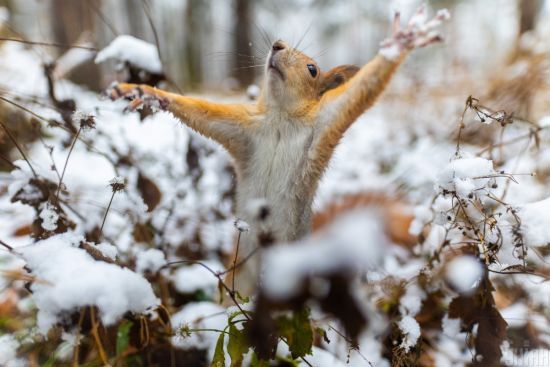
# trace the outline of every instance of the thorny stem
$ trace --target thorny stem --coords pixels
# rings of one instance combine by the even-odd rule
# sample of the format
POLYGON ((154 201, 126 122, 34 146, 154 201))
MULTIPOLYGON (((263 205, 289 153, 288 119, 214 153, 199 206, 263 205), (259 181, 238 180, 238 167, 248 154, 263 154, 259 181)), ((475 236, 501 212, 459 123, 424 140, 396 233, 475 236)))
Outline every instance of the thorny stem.
POLYGON ((117 191, 115 190, 113 190, 109 203, 106 209, 100 229, 100 233, 102 233, 104 225, 112 203, 115 195, 117 191))
POLYGON ((62 184, 62 183, 66 170, 69 160, 75 145, 82 130, 82 125, 81 125, 78 130, 74 137, 64 165, 61 175, 56 195, 57 200, 59 200, 59 195, 61 190, 62 184))
POLYGON ((24 152, 20 145, 19 145, 14 137, 1 120, 0 124, 12 142, 16 147, 28 165, 33 174, 35 178, 38 178, 38 176, 24 152))

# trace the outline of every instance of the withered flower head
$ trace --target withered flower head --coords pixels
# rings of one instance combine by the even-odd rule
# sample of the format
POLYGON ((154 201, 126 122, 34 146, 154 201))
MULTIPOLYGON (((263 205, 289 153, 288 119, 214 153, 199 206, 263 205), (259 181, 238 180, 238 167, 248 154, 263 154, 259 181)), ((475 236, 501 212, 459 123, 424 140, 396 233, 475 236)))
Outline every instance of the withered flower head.
POLYGON ((113 192, 116 192, 124 190, 126 186, 126 182, 125 178, 118 176, 114 178, 109 182, 113 192))
POLYGON ((90 129, 94 129, 95 127, 95 118, 96 117, 91 114, 81 111, 76 111, 73 115, 73 121, 79 125, 83 130, 90 129))

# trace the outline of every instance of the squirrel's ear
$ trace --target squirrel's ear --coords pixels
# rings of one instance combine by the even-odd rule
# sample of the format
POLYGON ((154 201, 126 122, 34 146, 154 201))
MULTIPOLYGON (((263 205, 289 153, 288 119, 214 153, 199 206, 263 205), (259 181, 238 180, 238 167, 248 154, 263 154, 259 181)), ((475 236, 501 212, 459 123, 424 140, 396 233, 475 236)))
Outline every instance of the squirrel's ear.
POLYGON ((320 88, 320 95, 322 95, 329 90, 336 88, 350 79, 361 69, 354 65, 341 65, 334 68, 326 72, 321 75, 320 88))

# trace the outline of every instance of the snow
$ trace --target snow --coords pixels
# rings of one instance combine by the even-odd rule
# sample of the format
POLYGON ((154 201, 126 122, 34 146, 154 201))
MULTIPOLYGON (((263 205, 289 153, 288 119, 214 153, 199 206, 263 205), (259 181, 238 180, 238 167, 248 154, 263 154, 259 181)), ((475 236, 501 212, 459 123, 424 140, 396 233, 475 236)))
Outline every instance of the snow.
POLYGON ((387 44, 382 44, 379 52, 383 57, 390 61, 394 61, 398 59, 401 54, 402 53, 401 48, 397 43, 387 44))
POLYGON ((252 100, 257 100, 259 97, 261 93, 261 91, 260 87, 254 84, 251 85, 247 87, 246 93, 247 97, 252 100))
POLYGON ((477 157, 473 158, 461 158, 452 160, 440 173, 437 178, 437 185, 442 189, 452 192, 456 192, 458 196, 466 198, 477 190, 481 189, 487 186, 490 181, 490 177, 496 174, 493 168, 493 161, 482 158, 477 157))
POLYGON ((546 198, 546 199, 532 203, 522 205, 518 209, 517 214, 521 220, 521 230, 526 244, 530 246, 547 246, 550 242, 550 198, 546 198))
POLYGON ((237 219, 234 223, 235 228, 240 232, 248 232, 250 229, 250 225, 245 221, 241 219, 237 219))
POLYGON ((93 246, 102 253, 103 257, 104 256, 114 261, 115 261, 118 253, 118 249, 114 246, 110 244, 106 243, 101 243, 93 246))
POLYGON ((325 232, 295 243, 278 245, 267 249, 264 254, 262 281, 266 294, 273 299, 284 299, 294 296, 299 289, 305 277, 313 275, 321 275, 344 269, 348 271, 361 272, 377 267, 383 258, 385 239, 379 223, 374 213, 366 211, 347 215, 335 221, 325 232))
POLYGON ((57 227, 57 222, 59 218, 59 214, 55 211, 55 207, 48 201, 43 207, 39 215, 42 220, 41 226, 44 230, 49 231, 54 231, 57 227))
POLYGON ((164 252, 158 249, 149 249, 137 253, 136 258, 136 271, 139 273, 143 273, 147 271, 154 273, 158 271, 162 266, 166 265, 167 261, 164 252))
POLYGON ((158 305, 159 301, 155 296, 150 284, 142 277, 126 268, 122 268, 116 265, 95 260, 83 250, 76 247, 84 238, 72 233, 64 233, 33 244, 17 249, 36 279, 31 286, 33 292, 32 296, 38 309, 37 324, 41 333, 46 334, 50 328, 60 321, 70 313, 81 307, 94 306, 98 308, 100 317, 105 325, 111 325, 121 318, 126 312, 143 313, 148 309, 158 305))
POLYGON ((451 260, 446 269, 446 279, 461 293, 468 294, 473 292, 477 286, 479 281, 483 275, 484 269, 480 262, 472 256, 466 255, 464 256, 459 256, 451 260))
POLYGON ((211 360, 214 352, 215 345, 219 335, 217 332, 209 330, 223 330, 227 324, 227 316, 224 308, 217 304, 209 302, 197 302, 186 305, 179 311, 172 316, 171 320, 172 326, 177 335, 172 338, 173 345, 182 349, 207 349, 209 353, 209 360, 211 360), (192 329, 209 329, 208 331, 193 331, 188 335, 182 335, 179 331, 185 327, 192 329))
POLYGON ((129 35, 121 35, 116 38, 106 47, 99 52, 94 61, 99 64, 108 60, 113 59, 122 62, 127 62, 133 65, 151 73, 158 74, 162 73, 162 66, 156 46, 129 35))
POLYGON ((421 308, 422 302, 426 297, 425 293, 418 285, 413 283, 407 286, 405 293, 400 300, 400 310, 401 314, 406 315, 415 316, 419 312, 421 308))
POLYGON ((519 328, 525 326, 529 319, 529 309, 525 304, 521 303, 515 303, 501 310, 501 314, 504 319, 507 323, 509 328, 519 328))
POLYGON ((0 366, 7 367, 22 367, 27 365, 23 360, 17 359, 17 351, 19 344, 15 338, 15 337, 9 334, 0 336, 0 366))
POLYGON ((420 326, 416 320, 410 315, 406 315, 398 322, 398 326, 403 333, 404 334, 404 338, 400 346, 405 352, 409 352, 410 349, 415 346, 421 334, 420 326))
MULTIPOLYGON (((193 293, 198 290, 203 290, 208 296, 212 296, 217 288, 218 284, 218 279, 208 270, 203 266, 199 264, 193 264, 191 265, 186 265, 182 266, 176 270, 172 277, 175 287, 177 291, 186 294, 193 293)), ((222 264, 213 260, 201 262, 214 272, 221 272, 225 270, 222 264)))

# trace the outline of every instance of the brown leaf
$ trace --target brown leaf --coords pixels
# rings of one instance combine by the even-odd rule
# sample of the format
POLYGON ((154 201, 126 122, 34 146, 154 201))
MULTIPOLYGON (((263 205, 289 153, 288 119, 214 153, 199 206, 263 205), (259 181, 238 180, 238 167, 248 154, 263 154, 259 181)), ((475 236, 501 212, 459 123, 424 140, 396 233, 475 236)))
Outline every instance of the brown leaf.
POLYGON ((476 357, 473 362, 473 366, 494 367, 500 366, 500 360, 502 356, 500 346, 506 336, 506 332, 507 324, 495 306, 495 302, 492 293, 493 287, 490 281, 486 275, 476 292, 470 296, 462 295, 453 299, 449 307, 449 317, 454 318, 460 318, 462 322, 462 328, 467 331, 472 331, 474 325, 478 324, 477 334, 475 340, 476 357))
POLYGON ((146 176, 141 172, 139 172, 137 184, 137 187, 143 200, 148 207, 149 212, 153 211, 159 203, 162 197, 162 194, 158 187, 151 179, 146 176))

